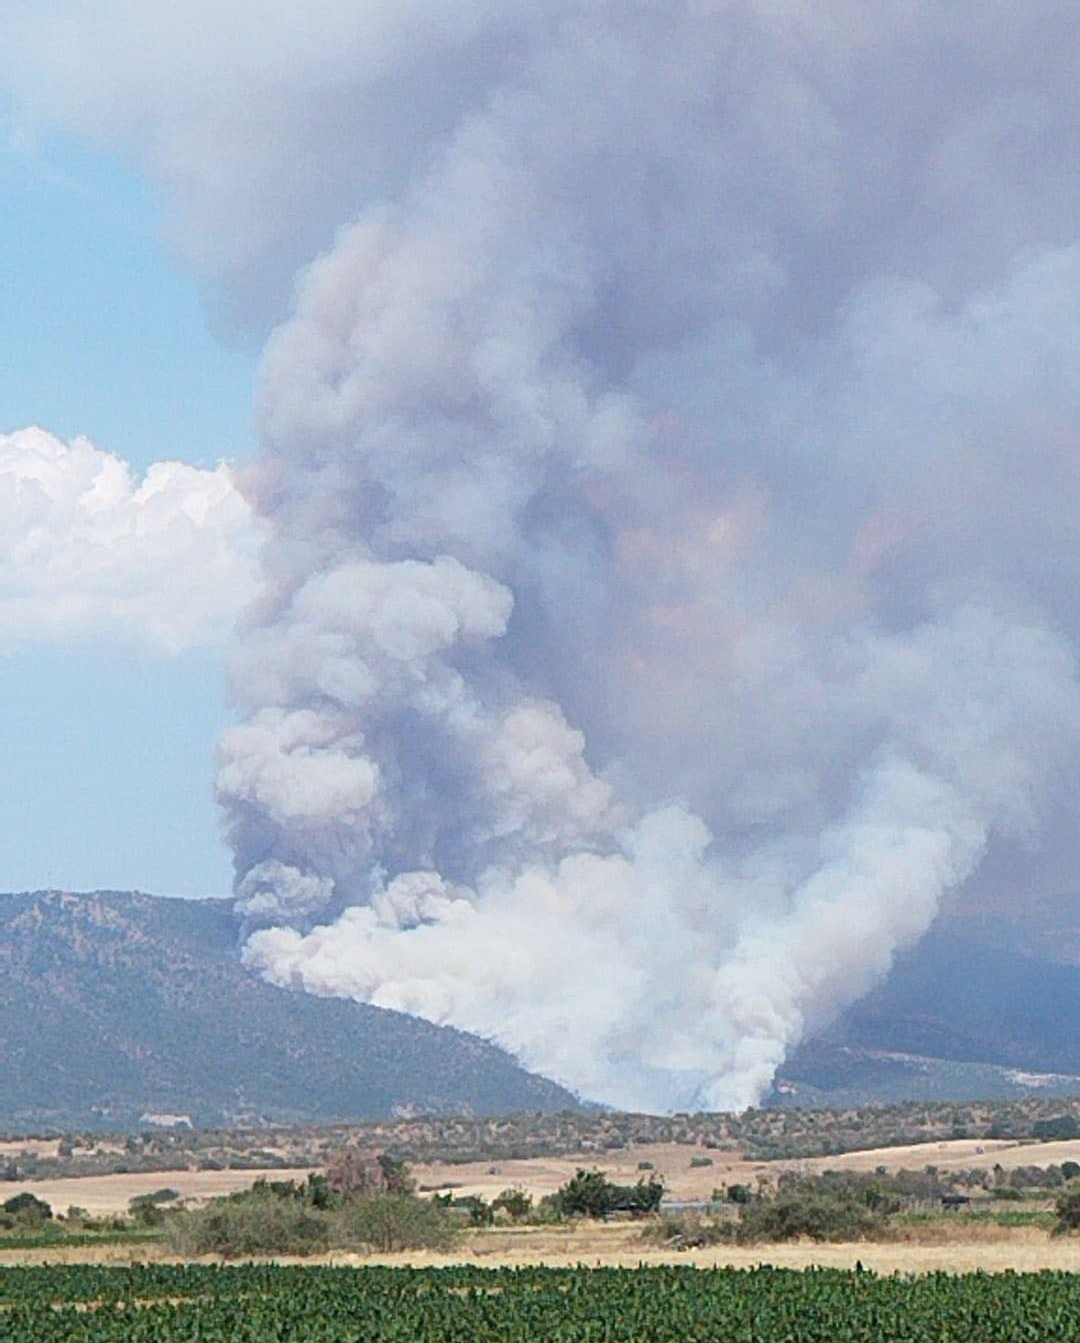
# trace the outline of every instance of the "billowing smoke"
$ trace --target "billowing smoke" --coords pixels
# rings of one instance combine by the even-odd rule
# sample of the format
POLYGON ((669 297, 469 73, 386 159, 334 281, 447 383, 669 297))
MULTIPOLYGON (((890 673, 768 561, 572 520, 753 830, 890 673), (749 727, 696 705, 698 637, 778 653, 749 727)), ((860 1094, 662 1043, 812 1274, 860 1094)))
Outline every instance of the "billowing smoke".
POLYGON ((1033 843, 1068 795, 1080 724, 1075 661, 1080 305, 1080 128, 1072 111, 1080 36, 1064 2, 806 6, 769 0, 475 0, 178 4, 149 24, 136 0, 111 0, 75 49, 98 42, 93 86, 74 79, 52 18, 25 27, 17 48, 56 70, 51 94, 82 124, 128 143, 163 175, 185 249, 225 285, 233 318, 262 320, 299 264, 292 311, 268 343, 260 407, 264 447, 248 488, 269 529, 261 594, 243 622, 232 670, 242 721, 220 741, 219 791, 229 815, 248 962, 273 980, 404 1009, 499 1039, 528 1063, 596 1098, 635 1107, 744 1106, 762 1095, 788 1048, 872 984, 1001 841, 1033 843), (148 60, 134 63, 119 36, 137 26, 148 60))

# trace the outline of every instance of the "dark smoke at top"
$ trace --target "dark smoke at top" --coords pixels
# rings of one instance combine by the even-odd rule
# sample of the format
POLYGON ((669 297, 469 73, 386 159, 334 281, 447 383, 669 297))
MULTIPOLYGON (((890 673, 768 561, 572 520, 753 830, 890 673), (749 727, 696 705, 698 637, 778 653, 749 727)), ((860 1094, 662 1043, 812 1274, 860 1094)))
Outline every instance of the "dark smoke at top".
POLYGON ((27 14, 8 42, 56 115, 130 150, 161 175, 179 243, 226 294, 232 321, 276 318, 295 273, 290 313, 268 339, 259 409, 264 447, 247 485, 270 530, 261 596, 241 627, 232 673, 242 721, 220 741, 219 791, 230 818, 248 960, 273 979, 400 1008, 496 1037, 536 1067, 598 1099, 649 1108, 745 1105, 760 1097, 789 1047, 871 984, 1003 838, 1034 843, 1068 798, 1080 716, 1075 664, 1080 382, 1080 125, 1073 114, 1080 36, 1067 4, 644 2, 182 0, 161 14, 113 0, 82 30, 69 3, 27 14))

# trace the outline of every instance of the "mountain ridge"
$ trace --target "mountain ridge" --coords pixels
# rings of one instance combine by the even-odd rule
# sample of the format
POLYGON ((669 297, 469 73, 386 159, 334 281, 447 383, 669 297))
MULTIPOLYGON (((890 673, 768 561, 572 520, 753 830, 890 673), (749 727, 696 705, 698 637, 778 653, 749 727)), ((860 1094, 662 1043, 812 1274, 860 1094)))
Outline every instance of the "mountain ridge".
POLYGON ((844 1104, 872 1093, 882 1100, 929 1099, 969 1100, 1036 1094, 1080 1094, 1080 896, 1071 893, 1033 902, 1005 915, 947 912, 919 943, 898 955, 888 976, 825 1029, 795 1050, 782 1067, 773 1099, 782 1104, 844 1104))
POLYGON ((244 970, 237 954, 236 927, 228 900, 189 901, 124 892, 57 892, 0 895, 0 1121, 7 1125, 138 1127, 144 1113, 182 1114, 201 1124, 377 1118, 395 1113, 460 1111, 487 1114, 519 1110, 559 1110, 578 1104, 570 1092, 521 1068, 504 1050, 464 1032, 344 999, 324 999, 268 984, 244 970))

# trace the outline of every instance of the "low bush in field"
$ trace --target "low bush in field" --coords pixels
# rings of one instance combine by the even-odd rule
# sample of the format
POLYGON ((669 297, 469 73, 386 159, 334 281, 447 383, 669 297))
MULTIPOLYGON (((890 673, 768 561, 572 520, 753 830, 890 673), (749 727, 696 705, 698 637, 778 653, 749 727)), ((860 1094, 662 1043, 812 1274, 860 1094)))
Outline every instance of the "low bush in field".
POLYGON ((301 1185, 290 1182, 258 1182, 252 1189, 211 1201, 200 1208, 166 1216, 165 1239, 176 1253, 186 1255, 217 1255, 225 1259, 280 1255, 306 1255, 332 1249, 390 1252, 413 1248, 447 1249, 459 1234, 460 1220, 430 1201, 403 1194, 373 1194, 335 1195, 317 1175, 301 1185))
POLYGON ((176 1253, 187 1256, 215 1254, 228 1259, 263 1255, 315 1253, 330 1247, 330 1229, 328 1215, 299 1202, 261 1193, 247 1196, 216 1199, 201 1208, 180 1214, 167 1222, 166 1241, 176 1253))
POLYGON ((1056 1202, 1055 1209, 1057 1220, 1054 1230, 1059 1234, 1067 1234, 1080 1231, 1080 1181, 1072 1184, 1061 1193, 1056 1202))
POLYGON ((0 1225, 7 1229, 24 1225, 40 1223, 52 1219, 53 1213, 49 1204, 28 1192, 24 1192, 4 1202, 0 1207, 0 1225))
POLYGON ((885 1230, 889 1214, 886 1208, 875 1206, 853 1191, 841 1188, 831 1189, 819 1182, 808 1180, 793 1188, 778 1190, 774 1196, 755 1200, 743 1206, 735 1231, 736 1238, 742 1242, 794 1240, 804 1238, 820 1241, 835 1241, 864 1239, 879 1235, 885 1230))
POLYGON ((345 1204, 331 1215, 331 1238, 335 1246, 382 1252, 391 1252, 408 1249, 449 1249, 459 1236, 459 1223, 442 1208, 428 1201, 401 1195, 383 1195, 360 1198, 345 1204))
POLYGON ((702 1217, 695 1213, 661 1216, 645 1231, 645 1237, 687 1249, 729 1240, 741 1243, 770 1242, 804 1239, 819 1241, 843 1241, 880 1237, 887 1234, 889 1222, 900 1203, 872 1183, 850 1182, 821 1176, 782 1180, 775 1190, 765 1190, 746 1201, 737 1203, 738 1217, 702 1217))
POLYGON ((736 1224, 733 1220, 719 1220, 705 1217, 692 1211, 680 1213, 663 1213, 653 1220, 643 1229, 642 1238, 647 1241, 679 1249, 693 1249, 733 1239, 735 1234, 736 1224))

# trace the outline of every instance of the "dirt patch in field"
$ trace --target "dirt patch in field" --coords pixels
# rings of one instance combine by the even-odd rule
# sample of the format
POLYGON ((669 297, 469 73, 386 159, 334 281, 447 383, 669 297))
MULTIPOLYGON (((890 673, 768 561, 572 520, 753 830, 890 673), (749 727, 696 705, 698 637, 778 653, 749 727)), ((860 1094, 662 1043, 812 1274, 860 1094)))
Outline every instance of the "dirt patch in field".
POLYGON ((48 1157, 54 1157, 58 1155, 59 1139, 26 1139, 14 1141, 0 1141, 0 1157, 17 1157, 29 1151, 37 1156, 48 1157))

